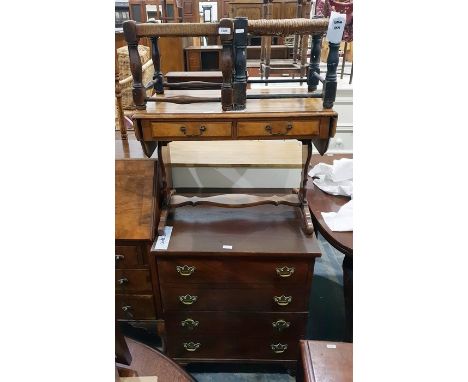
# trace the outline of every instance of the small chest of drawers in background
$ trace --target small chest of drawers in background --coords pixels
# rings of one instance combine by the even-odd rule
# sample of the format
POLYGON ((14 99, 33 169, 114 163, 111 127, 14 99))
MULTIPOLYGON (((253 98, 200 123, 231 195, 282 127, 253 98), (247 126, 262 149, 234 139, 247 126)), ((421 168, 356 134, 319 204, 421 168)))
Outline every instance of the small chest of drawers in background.
POLYGON ((144 328, 150 332, 156 333, 157 299, 155 298, 159 293, 157 280, 153 271, 154 265, 150 256, 150 249, 155 236, 155 228, 157 224, 154 220, 157 215, 156 184, 156 160, 144 158, 139 142, 135 141, 116 141, 115 182, 115 283, 115 299, 116 319, 144 328))
POLYGON ((160 285, 162 314, 165 324, 164 333, 167 355, 180 363, 225 361, 284 363, 293 368, 298 357, 299 342, 306 334, 310 291, 315 259, 320 253, 314 237, 308 237, 303 234, 294 209, 286 206, 261 206, 237 210, 198 206, 177 208, 168 224, 174 226, 167 251, 153 248, 160 285))

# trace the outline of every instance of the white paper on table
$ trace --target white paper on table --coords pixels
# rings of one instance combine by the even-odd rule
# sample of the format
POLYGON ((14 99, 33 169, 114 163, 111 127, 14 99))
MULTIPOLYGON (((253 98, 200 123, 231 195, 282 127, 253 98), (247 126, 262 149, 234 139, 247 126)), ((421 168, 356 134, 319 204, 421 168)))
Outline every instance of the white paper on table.
POLYGON ((321 212, 322 216, 325 222, 332 231, 339 232, 353 231, 353 201, 351 200, 345 204, 336 212, 321 212))
POLYGON ((337 195, 352 196, 353 192, 353 160, 348 158, 343 158, 338 160, 333 160, 333 165, 329 165, 324 163, 320 163, 315 166, 309 171, 308 175, 312 177, 317 177, 312 182, 323 191, 333 195, 337 195))

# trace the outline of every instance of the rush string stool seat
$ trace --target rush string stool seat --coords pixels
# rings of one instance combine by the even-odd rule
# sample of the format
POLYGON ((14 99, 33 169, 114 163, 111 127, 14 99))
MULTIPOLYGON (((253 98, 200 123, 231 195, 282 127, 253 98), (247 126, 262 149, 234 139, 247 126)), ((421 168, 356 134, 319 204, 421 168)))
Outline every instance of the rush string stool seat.
POLYGON ((133 80, 133 100, 136 108, 132 117, 136 137, 141 143, 145 153, 149 158, 154 151, 158 151, 158 176, 160 180, 159 197, 161 202, 158 234, 163 235, 169 209, 190 205, 210 205, 232 208, 250 207, 264 204, 285 205, 298 208, 301 214, 304 232, 311 235, 314 230, 306 198, 307 175, 313 144, 322 155, 327 151, 330 138, 335 135, 338 115, 332 108, 336 97, 339 42, 329 42, 329 52, 326 77, 320 76, 320 56, 322 36, 327 31, 329 22, 327 18, 311 19, 255 20, 239 17, 234 19, 221 19, 219 23, 168 23, 164 24, 125 22, 123 26, 125 38, 128 45, 133 80), (178 194, 168 186, 167 175, 170 164, 165 159, 168 143, 172 141, 233 140, 258 140, 270 140, 296 139, 302 142, 303 164, 300 184, 297 192, 283 195, 259 196, 244 194, 234 194, 205 197, 188 197, 178 194), (270 80, 248 80, 246 68, 247 33, 262 36, 311 35, 311 57, 308 67, 307 88, 247 90, 247 84, 270 80), (158 39, 164 37, 211 36, 219 36, 223 47, 221 59, 222 84, 199 81, 167 84, 161 71, 158 44, 158 39), (142 66, 137 52, 138 40, 143 37, 150 37, 152 44, 152 58, 155 71, 153 80, 146 84, 142 84, 142 66), (153 87, 154 95, 148 98, 145 91, 153 87), (324 85, 318 92, 319 82, 324 85))

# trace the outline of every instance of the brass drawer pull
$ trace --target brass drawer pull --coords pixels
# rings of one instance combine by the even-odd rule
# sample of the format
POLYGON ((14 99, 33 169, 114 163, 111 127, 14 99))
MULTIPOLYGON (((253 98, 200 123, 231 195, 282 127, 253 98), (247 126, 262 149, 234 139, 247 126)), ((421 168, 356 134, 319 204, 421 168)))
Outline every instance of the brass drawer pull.
POLYGON ((283 353, 287 350, 288 346, 289 345, 285 344, 278 343, 276 344, 271 344, 271 349, 272 349, 274 353, 279 354, 283 353))
POLYGON ((115 258, 115 260, 118 261, 119 260, 123 260, 124 258, 124 256, 122 255, 117 255, 116 253, 115 258))
POLYGON ((193 266, 184 265, 182 266, 176 266, 176 269, 178 273, 182 276, 190 276, 194 272, 196 268, 193 266))
POLYGON ((128 305, 124 306, 123 305, 121 309, 125 312, 125 313, 127 317, 132 318, 133 318, 133 315, 131 311, 133 309, 132 306, 128 305))
POLYGON ((272 324, 273 328, 278 329, 276 330, 281 331, 290 327, 290 322, 288 322, 282 319, 272 322, 272 324))
POLYGON ((198 326, 199 322, 190 318, 184 319, 186 320, 181 321, 181 326, 186 328, 190 330, 192 330, 198 326))
POLYGON ((277 274, 281 277, 284 278, 289 277, 295 272, 295 268, 293 267, 283 266, 285 267, 277 267, 276 270, 277 274))
POLYGON ((179 301, 186 305, 191 305, 197 301, 198 297, 199 296, 192 296, 188 294, 184 296, 179 296, 179 301))
POLYGON ((187 134, 187 128, 185 126, 181 126, 180 129, 180 130, 185 136, 190 137, 201 136, 206 130, 207 129, 206 126, 203 125, 199 127, 199 134, 187 134))
POLYGON ((276 296, 274 297, 274 301, 280 306, 285 306, 292 302, 292 298, 291 296, 287 296, 283 295, 281 296, 276 296))
POLYGON ((290 123, 289 122, 284 132, 273 132, 272 126, 271 125, 267 125, 265 126, 265 130, 269 132, 270 135, 277 136, 282 135, 286 135, 288 134, 291 129, 292 131, 293 125, 290 123))
POLYGON ((128 283, 128 279, 126 278, 120 278, 122 279, 118 279, 117 282, 119 285, 124 285, 122 284, 128 283))
POLYGON ((183 345, 186 350, 192 352, 196 351, 200 346, 201 345, 200 343, 196 343, 192 342, 186 343, 184 341, 183 345))

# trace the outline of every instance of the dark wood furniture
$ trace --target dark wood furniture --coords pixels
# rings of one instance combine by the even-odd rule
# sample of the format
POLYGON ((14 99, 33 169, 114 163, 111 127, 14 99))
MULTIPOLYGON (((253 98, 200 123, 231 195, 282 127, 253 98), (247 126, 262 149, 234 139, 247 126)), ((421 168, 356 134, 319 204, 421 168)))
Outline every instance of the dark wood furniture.
POLYGON ((305 335, 308 312, 309 299, 315 259, 321 255, 315 238, 307 237, 299 227, 297 213, 285 206, 276 207, 266 205, 244 210, 233 210, 204 206, 199 208, 185 207, 174 210, 166 223, 173 228, 167 251, 153 248, 152 253, 156 259, 162 303, 162 317, 165 323, 162 334, 168 355, 179 363, 200 362, 256 362, 279 363, 294 369, 298 354, 298 341, 305 335))
POLYGON ((128 347, 129 352, 131 355, 131 363, 126 367, 122 367, 118 365, 117 369, 120 377, 135 376, 157 376, 159 382, 195 382, 195 380, 184 370, 172 360, 158 351, 130 338, 126 337, 125 341, 128 347))
MULTIPOLYGON (((347 340, 352 342, 353 312, 353 232, 337 232, 331 231, 322 217, 321 212, 336 212, 351 199, 348 197, 331 195, 324 192, 314 185, 311 179, 307 185, 307 198, 315 231, 320 233, 332 246, 345 255, 342 266, 343 270, 343 284, 345 303, 345 309, 347 328, 347 340)), ((311 161, 311 167, 321 162, 329 164, 332 164, 334 160, 342 158, 351 158, 352 154, 337 154, 331 156, 327 155, 322 157, 314 156, 311 161)))
POLYGON ((134 326, 143 328, 152 333, 156 334, 157 304, 159 293, 157 280, 151 270, 154 266, 154 259, 149 254, 158 221, 158 208, 156 176, 156 159, 140 159, 144 156, 133 141, 116 141, 115 182, 115 282, 115 297, 116 319, 130 323, 134 326))
POLYGON ((353 345, 348 343, 320 341, 306 341, 302 340, 300 344, 301 357, 300 362, 300 369, 297 374, 297 380, 301 382, 352 382, 353 378, 353 345))

